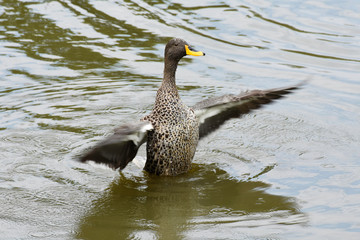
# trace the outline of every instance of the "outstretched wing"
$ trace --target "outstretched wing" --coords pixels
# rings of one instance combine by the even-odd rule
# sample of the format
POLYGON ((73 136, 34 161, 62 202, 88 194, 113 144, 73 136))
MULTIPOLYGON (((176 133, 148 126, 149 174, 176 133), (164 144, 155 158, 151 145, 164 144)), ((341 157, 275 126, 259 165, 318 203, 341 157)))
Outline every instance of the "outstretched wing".
POLYGON ((193 106, 195 113, 199 119, 200 123, 199 130, 200 139, 219 128, 223 123, 232 118, 236 118, 253 110, 260 108, 264 105, 273 102, 273 100, 281 98, 290 93, 300 88, 305 82, 296 85, 282 88, 278 88, 266 90, 254 90, 243 92, 237 95, 225 95, 220 97, 208 99, 200 102, 193 106))
POLYGON ((124 125, 116 129, 114 134, 99 143, 91 150, 79 159, 81 162, 85 162, 91 160, 97 163, 101 163, 105 164, 114 169, 121 168, 119 169, 124 169, 131 160, 136 156, 138 149, 146 140, 147 132, 153 129, 151 122, 143 121, 136 124, 132 124, 124 125))

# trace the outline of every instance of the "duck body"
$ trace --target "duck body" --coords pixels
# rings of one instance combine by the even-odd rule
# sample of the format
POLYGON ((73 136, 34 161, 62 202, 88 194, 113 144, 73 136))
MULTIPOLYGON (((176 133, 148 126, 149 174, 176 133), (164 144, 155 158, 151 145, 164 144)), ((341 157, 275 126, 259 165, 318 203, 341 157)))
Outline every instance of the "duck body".
POLYGON ((152 131, 148 133, 147 140, 147 158, 144 170, 157 175, 177 175, 186 172, 190 169, 192 160, 194 156, 199 139, 199 122, 193 110, 183 103, 178 92, 175 80, 175 75, 178 63, 181 58, 187 54, 183 46, 188 44, 181 39, 173 39, 167 45, 165 49, 165 62, 163 80, 161 85, 157 92, 155 103, 152 113, 142 119, 151 123, 153 127, 152 131))
POLYGON ((147 148, 147 159, 144 169, 150 173, 153 173, 157 175, 171 175, 171 176, 186 172, 190 169, 192 160, 194 156, 199 139, 199 123, 194 111, 184 104, 178 96, 176 91, 161 87, 157 93, 156 102, 152 113, 149 115, 143 118, 143 120, 148 121, 152 124, 153 130, 148 133, 146 150, 147 148))
POLYGON ((135 157, 140 146, 146 142, 147 159, 145 165, 144 170, 152 174, 170 176, 174 176, 189 171, 199 140, 220 127, 223 123, 232 118, 237 118, 263 106, 290 93, 299 88, 303 83, 287 87, 262 90, 245 91, 235 95, 226 95, 205 100, 196 104, 191 108, 185 105, 180 98, 177 88, 175 78, 176 69, 181 58, 187 55, 204 56, 203 52, 196 51, 185 41, 177 37, 168 42, 165 48, 164 70, 162 83, 157 92, 154 107, 151 113, 143 118, 138 122, 123 125, 116 129, 114 134, 99 143, 79 159, 82 163, 90 160, 107 165, 115 169, 124 169, 131 160, 135 157))

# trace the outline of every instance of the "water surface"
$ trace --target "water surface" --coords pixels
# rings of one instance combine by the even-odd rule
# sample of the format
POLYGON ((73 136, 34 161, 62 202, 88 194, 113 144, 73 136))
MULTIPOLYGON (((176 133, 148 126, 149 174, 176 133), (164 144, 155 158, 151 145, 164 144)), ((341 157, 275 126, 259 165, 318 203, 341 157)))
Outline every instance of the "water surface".
MULTIPOLYGON (((1 239, 357 239, 360 233, 360 82, 360 3, 354 0, 340 1, 326 0, 314 1, 138 1, 2 0, 0 4, 0 219, 1 239), (173 37, 182 37, 207 55, 200 58, 187 57, 182 60, 177 75, 177 82, 183 101, 190 105, 209 97, 238 92, 245 89, 270 88, 295 84, 307 78, 312 79, 302 90, 259 111, 228 122, 220 129, 201 141, 190 172, 173 178, 148 175, 132 162, 122 173, 96 165, 80 164, 73 159, 112 132, 116 126, 137 120, 151 111, 155 95, 162 78, 163 45, 173 37)), ((146 155, 143 147, 139 153, 140 158, 146 155)))

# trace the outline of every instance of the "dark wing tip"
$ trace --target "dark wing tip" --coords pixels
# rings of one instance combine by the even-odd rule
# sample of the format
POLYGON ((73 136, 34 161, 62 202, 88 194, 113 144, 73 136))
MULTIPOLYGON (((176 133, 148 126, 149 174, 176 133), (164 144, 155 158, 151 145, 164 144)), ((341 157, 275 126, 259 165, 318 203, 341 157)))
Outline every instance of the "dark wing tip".
POLYGON ((146 140, 147 132, 152 129, 152 124, 146 121, 140 122, 141 123, 124 125, 116 129, 114 134, 102 141, 95 145, 94 148, 89 151, 79 158, 78 159, 80 162, 93 161, 97 163, 102 163, 114 169, 120 168, 120 170, 124 169, 131 160, 136 156, 138 149, 142 143, 146 140))
POLYGON ((282 98, 298 89, 302 88, 305 84, 309 82, 309 78, 297 84, 286 87, 263 90, 252 90, 243 92, 237 95, 227 95, 215 98, 205 100, 194 105, 194 108, 200 120, 199 133, 200 131, 200 139, 206 136, 218 128, 229 119, 239 117, 252 111, 260 108, 267 104, 271 103, 278 99, 282 98))

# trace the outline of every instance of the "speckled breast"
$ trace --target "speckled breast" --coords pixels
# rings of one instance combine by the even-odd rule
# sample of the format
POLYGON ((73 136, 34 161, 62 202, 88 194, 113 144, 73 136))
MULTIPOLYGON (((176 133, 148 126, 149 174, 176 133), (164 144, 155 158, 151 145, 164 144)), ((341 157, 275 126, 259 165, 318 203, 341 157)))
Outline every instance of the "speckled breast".
POLYGON ((148 120, 154 125, 154 130, 148 134, 147 149, 147 161, 144 169, 149 172, 159 175, 177 175, 188 171, 191 167, 191 162, 195 153, 199 138, 199 124, 194 113, 190 108, 181 103, 175 104, 170 108, 154 108, 153 113, 143 119, 148 120))

